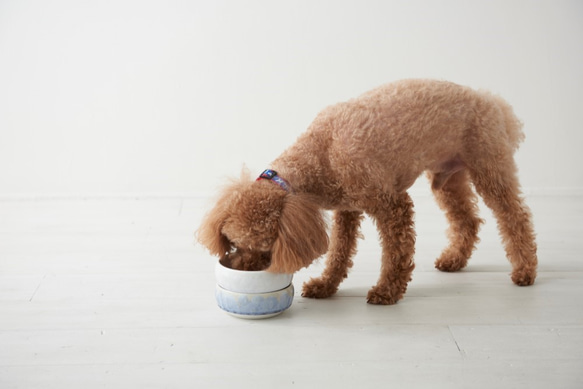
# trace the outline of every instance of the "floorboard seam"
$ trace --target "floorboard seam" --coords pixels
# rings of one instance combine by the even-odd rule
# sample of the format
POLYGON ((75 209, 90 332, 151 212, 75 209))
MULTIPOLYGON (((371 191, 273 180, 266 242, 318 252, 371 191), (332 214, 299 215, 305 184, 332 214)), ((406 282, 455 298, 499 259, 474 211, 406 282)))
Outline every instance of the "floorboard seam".
POLYGON ((47 275, 46 274, 44 274, 41 280, 35 289, 32 295, 29 300, 29 302, 33 302, 32 301, 36 295, 40 287, 44 281, 47 275))
POLYGON ((452 327, 448 325, 448 330, 461 356, 464 361, 466 359, 466 355, 465 351, 463 351, 458 342, 451 328, 452 327))

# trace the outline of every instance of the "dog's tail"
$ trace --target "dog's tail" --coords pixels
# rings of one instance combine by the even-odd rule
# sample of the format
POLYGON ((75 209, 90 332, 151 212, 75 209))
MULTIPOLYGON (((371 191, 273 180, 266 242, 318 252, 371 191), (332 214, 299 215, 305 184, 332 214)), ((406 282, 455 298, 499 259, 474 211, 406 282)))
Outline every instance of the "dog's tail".
POLYGON ((493 100, 500 110, 502 114, 505 128, 509 143, 513 148, 514 152, 518 149, 519 145, 525 138, 524 132, 522 130, 523 124, 518 118, 515 114, 513 109, 511 105, 501 97, 496 95, 490 94, 490 98, 493 100))

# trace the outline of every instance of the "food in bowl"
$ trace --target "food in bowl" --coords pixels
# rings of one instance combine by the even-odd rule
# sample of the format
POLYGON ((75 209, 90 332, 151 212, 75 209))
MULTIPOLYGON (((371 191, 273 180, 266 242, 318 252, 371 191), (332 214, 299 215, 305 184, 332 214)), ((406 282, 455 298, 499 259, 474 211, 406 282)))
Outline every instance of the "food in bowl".
POLYGON ((227 254, 222 260, 225 265, 232 269, 250 271, 256 271, 265 270, 271 265, 271 253, 265 252, 247 250, 239 248, 227 254))

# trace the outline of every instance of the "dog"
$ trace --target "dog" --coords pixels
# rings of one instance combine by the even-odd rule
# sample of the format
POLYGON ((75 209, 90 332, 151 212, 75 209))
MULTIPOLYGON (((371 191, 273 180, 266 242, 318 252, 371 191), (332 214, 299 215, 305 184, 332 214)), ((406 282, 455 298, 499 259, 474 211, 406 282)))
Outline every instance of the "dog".
POLYGON ((478 240, 478 232, 482 220, 478 216, 476 191, 496 217, 499 230, 512 269, 511 278, 516 285, 525 286, 534 284, 538 259, 531 213, 521 194, 513 155, 523 139, 522 125, 507 102, 495 95, 444 81, 412 79, 399 81, 378 87, 354 99, 325 108, 291 147, 284 151, 257 180, 245 178, 226 186, 214 207, 205 217, 197 233, 197 240, 216 256, 232 255, 240 267, 249 270, 264 268, 272 272, 294 273, 327 253, 325 269, 320 277, 310 279, 303 286, 302 297, 325 298, 334 294, 352 266, 364 212, 370 216, 378 229, 382 248, 380 277, 367 296, 367 303, 385 305, 397 303, 405 294, 414 266, 415 238, 413 204, 406 190, 425 172, 430 181, 432 191, 449 224, 449 245, 436 260, 435 265, 440 271, 455 272, 466 266, 478 240), (329 239, 323 210, 333 210, 333 223, 329 239))

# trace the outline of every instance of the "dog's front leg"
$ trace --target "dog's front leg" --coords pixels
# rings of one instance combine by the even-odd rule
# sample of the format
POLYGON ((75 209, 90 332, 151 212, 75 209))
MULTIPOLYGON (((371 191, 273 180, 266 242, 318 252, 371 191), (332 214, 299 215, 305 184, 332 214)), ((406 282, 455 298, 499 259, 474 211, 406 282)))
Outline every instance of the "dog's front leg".
POLYGON ((321 277, 311 279, 303 285, 303 289, 302 296, 313 298, 326 298, 331 296, 337 292, 340 283, 347 277, 349 268, 353 265, 352 258, 356 251, 359 228, 362 218, 362 212, 340 211, 336 211, 334 215, 334 221, 329 251, 327 255, 326 267, 321 277))
POLYGON ((414 268, 413 258, 415 247, 415 236, 413 216, 413 203, 406 192, 389 198, 388 200, 369 211, 375 222, 381 239, 382 247, 382 261, 381 274, 377 284, 368 292, 367 303, 386 305, 393 304, 402 298, 411 279, 411 274, 414 268))

